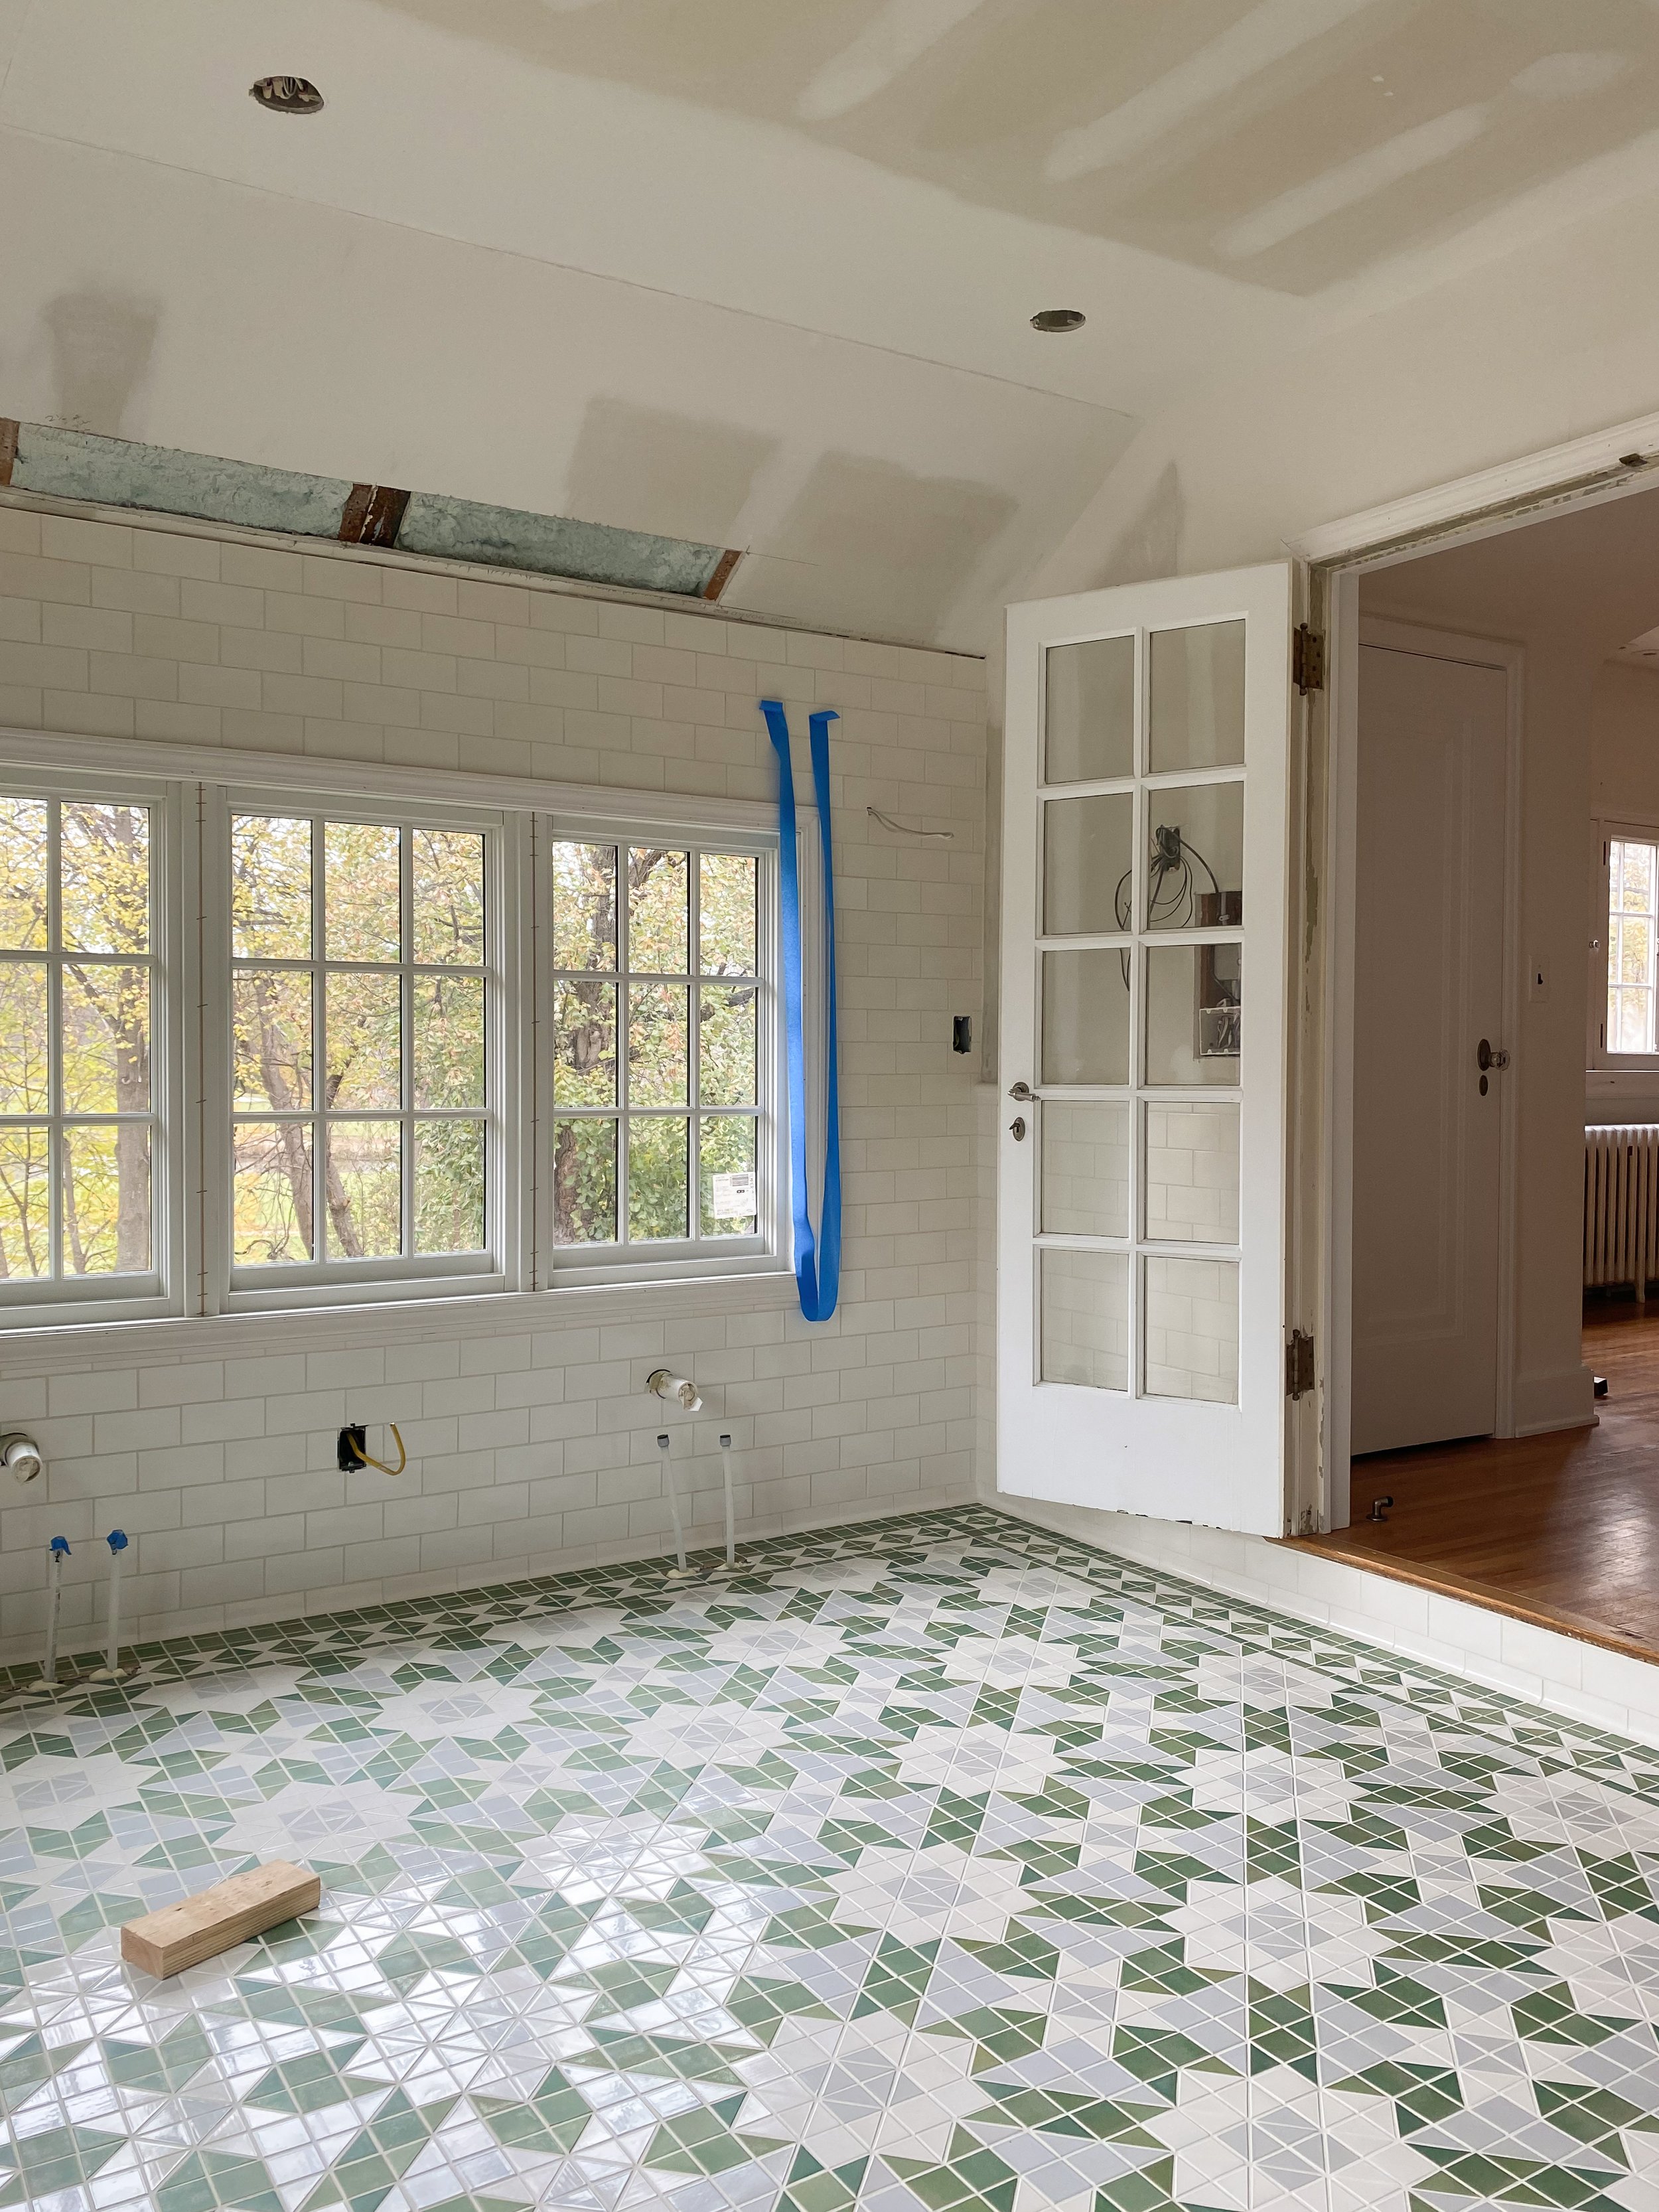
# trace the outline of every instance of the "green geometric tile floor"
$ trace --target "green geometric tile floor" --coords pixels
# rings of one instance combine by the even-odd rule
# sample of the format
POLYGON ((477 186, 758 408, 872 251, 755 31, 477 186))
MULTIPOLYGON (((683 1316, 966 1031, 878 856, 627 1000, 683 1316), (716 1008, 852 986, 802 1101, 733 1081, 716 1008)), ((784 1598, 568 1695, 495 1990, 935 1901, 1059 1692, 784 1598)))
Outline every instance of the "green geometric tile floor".
POLYGON ((9 1703, 1 1718, 0 2202, 70 2212, 460 2212, 532 2206, 701 2212, 1169 2212, 1169 2207, 1475 2212, 1475 2207, 1659 2208, 1659 1754, 975 1508, 751 1547, 730 1580, 677 1587, 660 1562, 150 1650, 134 1685, 9 1703), (321 1911, 162 1984, 119 1963, 119 1922, 276 1855, 321 1872, 321 1911))

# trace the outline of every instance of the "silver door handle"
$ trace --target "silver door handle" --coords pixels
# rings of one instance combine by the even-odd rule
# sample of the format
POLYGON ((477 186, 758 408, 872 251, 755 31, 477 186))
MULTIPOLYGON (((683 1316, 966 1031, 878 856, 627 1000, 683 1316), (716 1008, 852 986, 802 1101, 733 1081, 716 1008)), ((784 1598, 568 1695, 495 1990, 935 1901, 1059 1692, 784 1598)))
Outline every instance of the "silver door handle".
POLYGON ((1024 1117, 1017 1117, 1010 1125, 1010 1133, 1017 1141, 1023 1141, 1027 1133, 1027 1126, 1024 1117))
POLYGON ((1488 1040, 1483 1037, 1477 1048, 1477 1066, 1483 1074, 1489 1070, 1504 1070, 1510 1064, 1510 1054, 1506 1049, 1492 1048, 1488 1040))
POLYGON ((1034 1094, 1029 1084, 1023 1080, 1015 1082, 1009 1092, 1010 1097, 1017 1101, 1028 1102, 1032 1100, 1034 1094))

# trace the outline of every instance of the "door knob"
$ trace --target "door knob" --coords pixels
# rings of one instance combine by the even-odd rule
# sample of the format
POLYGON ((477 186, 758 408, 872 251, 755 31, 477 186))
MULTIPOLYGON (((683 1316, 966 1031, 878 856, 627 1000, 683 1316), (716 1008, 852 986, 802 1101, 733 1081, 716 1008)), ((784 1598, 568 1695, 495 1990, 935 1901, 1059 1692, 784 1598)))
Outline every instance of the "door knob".
POLYGON ((1502 1071, 1510 1065, 1510 1054, 1506 1049, 1492 1048, 1488 1040, 1483 1037, 1477 1048, 1477 1066, 1482 1073, 1493 1069, 1502 1071))
POLYGON ((1017 1141, 1023 1141, 1026 1134, 1027 1126, 1024 1117, 1017 1117, 1010 1125, 1010 1133, 1017 1141))
POLYGON ((1015 1083, 1012 1087, 1008 1095, 1016 1101, 1027 1102, 1032 1100, 1034 1095, 1029 1084, 1022 1080, 1015 1083))

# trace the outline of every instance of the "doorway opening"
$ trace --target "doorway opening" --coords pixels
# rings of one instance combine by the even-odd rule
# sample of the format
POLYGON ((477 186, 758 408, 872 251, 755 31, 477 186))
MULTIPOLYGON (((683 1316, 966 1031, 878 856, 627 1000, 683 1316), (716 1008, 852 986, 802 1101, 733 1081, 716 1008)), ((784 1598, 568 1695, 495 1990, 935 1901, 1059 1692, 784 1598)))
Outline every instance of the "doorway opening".
POLYGON ((1336 990, 1347 989, 1351 1208, 1332 1231, 1348 1364, 1333 1378, 1326 1530, 1295 1542, 1659 1662, 1659 497, 1634 486, 1610 498, 1339 575, 1333 591, 1346 619, 1348 874, 1332 878, 1348 910, 1334 931, 1336 990))

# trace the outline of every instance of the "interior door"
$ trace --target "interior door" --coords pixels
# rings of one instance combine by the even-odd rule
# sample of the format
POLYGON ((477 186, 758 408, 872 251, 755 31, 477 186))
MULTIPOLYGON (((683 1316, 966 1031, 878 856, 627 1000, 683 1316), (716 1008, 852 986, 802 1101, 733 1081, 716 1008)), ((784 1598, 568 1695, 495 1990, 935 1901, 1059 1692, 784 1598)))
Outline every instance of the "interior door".
POLYGON ((1009 612, 1005 791, 999 1234, 999 1486, 1013 1494, 1274 1534, 1284 1531, 1286 805, 1291 569, 1275 564, 1017 606, 1009 612))
POLYGON ((1352 1428, 1353 1455, 1492 1432, 1497 1425, 1499 1235, 1508 683, 1505 669, 1361 644, 1355 927, 1352 1428))

